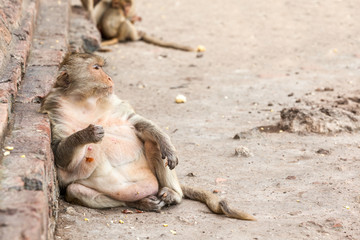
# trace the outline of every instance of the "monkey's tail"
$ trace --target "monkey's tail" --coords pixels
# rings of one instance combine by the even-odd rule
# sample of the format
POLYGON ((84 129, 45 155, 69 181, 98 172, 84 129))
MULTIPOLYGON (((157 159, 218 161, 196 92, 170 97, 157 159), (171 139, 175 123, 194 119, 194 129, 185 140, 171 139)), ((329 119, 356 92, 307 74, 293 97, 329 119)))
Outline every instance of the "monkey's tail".
POLYGON ((256 221, 256 219, 251 215, 242 211, 230 208, 228 204, 225 200, 221 200, 214 194, 208 191, 192 187, 181 185, 181 187, 185 197, 194 200, 199 201, 206 204, 211 211, 217 214, 223 214, 231 218, 236 218, 236 219, 252 221, 256 221))
POLYGON ((112 38, 112 39, 104 41, 101 42, 101 47, 103 47, 113 45, 118 43, 119 42, 117 38, 112 38))
POLYGON ((142 40, 145 42, 156 45, 162 47, 175 49, 184 51, 193 52, 197 51, 197 49, 179 44, 171 42, 167 42, 154 37, 148 35, 148 34, 139 31, 139 34, 142 40))

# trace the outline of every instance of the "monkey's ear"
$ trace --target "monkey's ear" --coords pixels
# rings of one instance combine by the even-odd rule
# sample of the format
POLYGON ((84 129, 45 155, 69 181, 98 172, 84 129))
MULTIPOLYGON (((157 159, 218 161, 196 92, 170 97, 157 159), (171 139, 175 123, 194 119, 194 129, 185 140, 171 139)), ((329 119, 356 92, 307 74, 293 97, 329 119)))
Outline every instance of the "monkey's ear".
POLYGON ((58 76, 54 87, 61 87, 66 88, 70 83, 70 81, 68 73, 66 71, 62 71, 64 72, 61 72, 58 76))

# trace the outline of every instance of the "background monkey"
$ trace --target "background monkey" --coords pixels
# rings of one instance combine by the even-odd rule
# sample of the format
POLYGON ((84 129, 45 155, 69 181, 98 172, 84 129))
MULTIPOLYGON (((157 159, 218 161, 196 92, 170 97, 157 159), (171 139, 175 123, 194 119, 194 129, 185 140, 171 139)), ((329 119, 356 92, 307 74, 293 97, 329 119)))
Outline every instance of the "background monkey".
POLYGON ((128 103, 119 99, 113 92, 113 80, 101 69, 105 62, 100 56, 82 53, 68 54, 60 65, 60 71, 54 86, 42 103, 41 111, 49 115, 52 127, 52 147, 57 168, 60 187, 65 189, 65 196, 67 201, 94 208, 103 208, 123 206, 128 206, 149 211, 156 211, 167 205, 180 203, 183 196, 206 203, 213 212, 244 220, 255 220, 250 214, 231 209, 224 200, 220 201, 216 195, 204 190, 180 185, 174 169, 178 162, 176 151, 169 138, 163 131, 152 122, 135 113, 128 103))
POLYGON ((133 24, 137 21, 141 21, 141 18, 136 15, 134 5, 134 0, 112 0, 112 2, 108 9, 105 12, 98 25, 98 27, 104 39, 110 39, 103 42, 101 46, 106 46, 115 44, 119 42, 128 40, 133 41, 143 40, 145 42, 163 47, 176 49, 186 51, 197 51, 197 49, 192 47, 184 46, 179 44, 168 42, 163 41, 152 37, 143 32, 137 30, 133 24))
POLYGON ((104 13, 109 7, 111 3, 112 0, 81 0, 83 6, 86 11, 88 11, 91 19, 97 26, 104 13))

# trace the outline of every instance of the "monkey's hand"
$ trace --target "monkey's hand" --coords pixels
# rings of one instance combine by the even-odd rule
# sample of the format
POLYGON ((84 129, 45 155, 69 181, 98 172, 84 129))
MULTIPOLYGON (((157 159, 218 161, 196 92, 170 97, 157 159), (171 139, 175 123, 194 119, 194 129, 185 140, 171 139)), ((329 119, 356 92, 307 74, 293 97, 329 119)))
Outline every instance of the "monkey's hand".
POLYGON ((131 17, 130 21, 134 24, 137 20, 138 21, 141 22, 142 20, 142 18, 141 17, 136 15, 136 16, 131 17))
POLYGON ((174 147, 172 146, 173 147, 161 146, 160 144, 160 148, 162 159, 164 159, 167 161, 166 163, 170 170, 174 169, 178 164, 178 158, 174 147))
POLYGON ((93 143, 97 143, 101 141, 104 136, 104 130, 102 126, 98 125, 95 125, 91 124, 86 128, 81 131, 84 131, 84 136, 88 142, 93 143))

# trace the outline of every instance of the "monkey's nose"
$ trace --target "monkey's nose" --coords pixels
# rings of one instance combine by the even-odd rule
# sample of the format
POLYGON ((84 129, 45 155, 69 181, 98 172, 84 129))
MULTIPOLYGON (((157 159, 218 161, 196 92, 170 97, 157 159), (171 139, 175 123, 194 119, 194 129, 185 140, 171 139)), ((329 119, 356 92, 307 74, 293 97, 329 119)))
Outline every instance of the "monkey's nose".
POLYGON ((111 77, 108 77, 108 85, 112 87, 114 84, 114 83, 111 77))
POLYGON ((108 77, 108 81, 110 85, 113 85, 114 84, 112 78, 110 77, 108 77))

